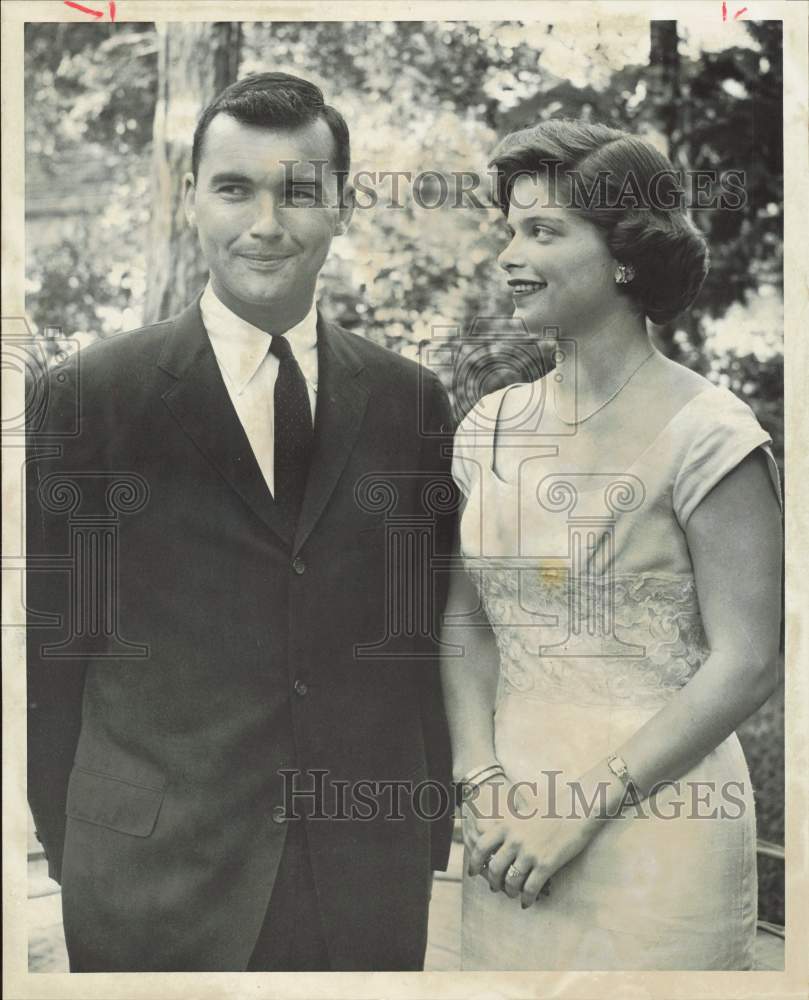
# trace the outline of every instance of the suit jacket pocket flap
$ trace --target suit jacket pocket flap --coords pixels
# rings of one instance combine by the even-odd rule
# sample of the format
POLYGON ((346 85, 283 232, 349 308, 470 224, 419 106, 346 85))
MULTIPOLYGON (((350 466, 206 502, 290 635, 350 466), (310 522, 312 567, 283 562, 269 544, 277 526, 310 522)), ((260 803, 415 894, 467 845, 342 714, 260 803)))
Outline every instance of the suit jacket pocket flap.
POLYGON ((137 837, 146 837, 151 834, 155 826, 164 795, 163 790, 136 785, 124 780, 74 767, 69 781, 66 809, 66 816, 137 837))

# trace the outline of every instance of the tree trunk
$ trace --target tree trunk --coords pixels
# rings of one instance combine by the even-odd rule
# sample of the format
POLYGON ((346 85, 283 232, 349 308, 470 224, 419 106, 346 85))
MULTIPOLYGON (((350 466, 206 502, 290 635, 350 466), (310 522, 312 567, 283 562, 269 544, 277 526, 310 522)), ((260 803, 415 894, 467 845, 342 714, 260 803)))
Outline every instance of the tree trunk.
POLYGON ((674 161, 681 133, 680 115, 682 99, 680 91, 680 64, 678 46, 677 21, 651 21, 650 28, 650 64, 648 78, 649 97, 658 109, 659 119, 669 143, 669 157, 674 161))
MULTIPOLYGON (((691 102, 690 83, 687 67, 681 66, 678 47, 677 21, 652 21, 650 61, 653 81, 656 87, 656 99, 659 103, 661 120, 669 141, 669 156, 675 168, 682 172, 686 199, 691 194, 686 172, 694 166, 691 156, 691 102)), ((669 356, 690 366, 704 374, 708 362, 702 351, 704 336, 700 315, 693 309, 689 309, 659 331, 659 342, 669 356), (698 353, 689 352, 687 356, 673 339, 675 330, 683 330, 691 347, 698 353)))
MULTIPOLYGON (((660 123, 668 145, 667 153, 675 168, 687 166, 682 162, 683 142, 683 114, 685 110, 683 100, 677 24, 674 20, 653 20, 650 24, 650 63, 648 77, 648 97, 656 109, 656 118, 660 123)), ((655 342, 667 356, 681 360, 681 351, 674 337, 675 330, 682 327, 684 322, 693 322, 693 318, 687 313, 677 320, 655 328, 655 342)))
POLYGON ((152 213, 149 240, 146 300, 143 321, 154 323, 180 311, 206 282, 207 270, 199 252, 196 236, 188 228, 182 206, 182 178, 191 168, 191 151, 194 128, 201 112, 214 96, 235 79, 238 71, 241 30, 240 24, 223 23, 158 23, 158 96, 155 111, 152 168, 152 213))

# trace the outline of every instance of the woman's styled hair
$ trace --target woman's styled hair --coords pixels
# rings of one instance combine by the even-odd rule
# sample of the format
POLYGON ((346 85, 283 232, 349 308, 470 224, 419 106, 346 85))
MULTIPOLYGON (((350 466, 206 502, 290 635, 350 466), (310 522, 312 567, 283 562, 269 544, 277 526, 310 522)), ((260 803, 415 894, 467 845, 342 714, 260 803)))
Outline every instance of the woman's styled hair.
POLYGON ((496 170, 496 201, 507 216, 514 182, 521 176, 541 177, 546 180, 555 203, 578 213, 602 230, 609 250, 619 264, 631 265, 636 276, 629 284, 619 286, 654 323, 662 324, 676 317, 694 301, 709 270, 709 254, 705 239, 688 217, 683 203, 684 195, 672 163, 651 144, 618 129, 582 121, 556 119, 509 134, 495 148, 489 166, 496 170))

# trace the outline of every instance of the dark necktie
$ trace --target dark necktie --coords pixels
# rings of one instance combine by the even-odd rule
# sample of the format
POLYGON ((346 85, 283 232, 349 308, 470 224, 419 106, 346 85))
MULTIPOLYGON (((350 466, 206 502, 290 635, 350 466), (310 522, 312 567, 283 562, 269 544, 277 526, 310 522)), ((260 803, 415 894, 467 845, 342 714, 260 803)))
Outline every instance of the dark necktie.
POLYGON ((285 520, 290 537, 294 532, 302 503, 313 443, 312 417, 306 382, 285 336, 277 335, 271 338, 270 351, 279 359, 280 365, 274 391, 274 499, 285 520))

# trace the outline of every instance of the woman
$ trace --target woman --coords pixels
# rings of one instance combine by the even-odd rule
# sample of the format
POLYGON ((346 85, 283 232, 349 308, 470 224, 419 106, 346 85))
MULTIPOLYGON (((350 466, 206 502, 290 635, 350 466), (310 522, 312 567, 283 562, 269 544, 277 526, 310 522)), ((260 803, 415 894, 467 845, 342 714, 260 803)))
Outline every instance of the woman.
POLYGON ((680 205, 672 164, 649 144, 615 129, 579 122, 551 121, 507 136, 494 153, 499 197, 511 238, 498 260, 514 296, 515 314, 532 336, 558 328, 554 371, 536 382, 516 383, 484 397, 462 421, 455 438, 454 475, 466 498, 460 544, 465 570, 452 579, 446 639, 465 653, 444 658, 443 678, 453 744, 455 776, 465 790, 462 960, 464 969, 747 969, 752 963, 757 903, 754 805, 749 775, 735 729, 774 691, 779 640, 781 535, 778 478, 767 435, 743 402, 653 349, 645 321, 666 322, 690 305, 707 273, 707 249, 680 205))

